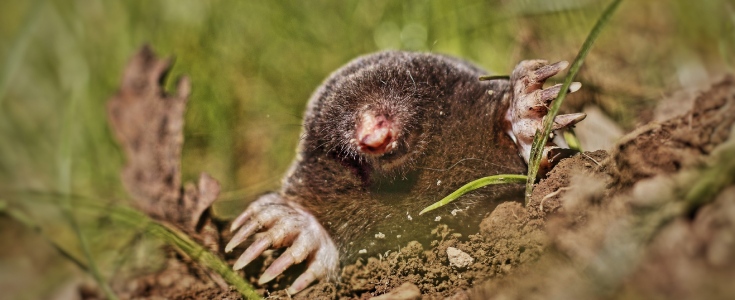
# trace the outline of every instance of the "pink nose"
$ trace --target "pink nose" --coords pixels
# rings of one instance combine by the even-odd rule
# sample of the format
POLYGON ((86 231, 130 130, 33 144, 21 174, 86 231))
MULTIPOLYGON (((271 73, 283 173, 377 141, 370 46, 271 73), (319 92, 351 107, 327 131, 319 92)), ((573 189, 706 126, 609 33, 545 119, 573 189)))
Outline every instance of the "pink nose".
POLYGON ((357 134, 356 138, 360 151, 373 155, 383 154, 391 150, 394 136, 394 127, 392 122, 384 116, 374 116, 369 113, 363 114, 360 122, 357 127, 357 134))

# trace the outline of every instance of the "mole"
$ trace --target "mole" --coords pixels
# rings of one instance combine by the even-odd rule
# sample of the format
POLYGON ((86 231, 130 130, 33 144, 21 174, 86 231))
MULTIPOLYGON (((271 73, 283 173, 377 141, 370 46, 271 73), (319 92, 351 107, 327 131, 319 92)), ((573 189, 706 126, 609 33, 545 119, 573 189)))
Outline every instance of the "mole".
MULTIPOLYGON (((495 185, 478 189, 443 207, 422 215, 418 212, 472 180, 496 174, 522 174, 526 172, 531 143, 551 102, 561 90, 561 84, 543 89, 544 81, 567 67, 565 60, 552 64, 542 60, 526 60, 518 64, 508 79, 480 81, 479 77, 488 73, 464 60, 438 54, 389 51, 359 57, 331 74, 309 99, 303 122, 303 131, 295 159, 283 179, 281 189, 261 196, 233 221, 230 229, 235 233, 225 249, 228 253, 253 235, 254 240, 233 265, 235 270, 241 269, 270 248, 287 248, 258 279, 260 284, 270 281, 291 266, 305 261, 306 269, 287 290, 296 294, 318 279, 336 280, 341 266, 361 256, 375 254, 400 247, 410 241, 428 241, 438 222, 449 224, 458 232, 476 233, 481 219, 502 201, 523 201, 522 184, 495 185)), ((551 140, 544 149, 545 165, 567 154, 563 141, 551 140)), ((554 130, 567 128, 582 120, 585 114, 559 115, 555 120, 554 130)), ((579 82, 570 86, 570 93, 580 88, 579 82)))

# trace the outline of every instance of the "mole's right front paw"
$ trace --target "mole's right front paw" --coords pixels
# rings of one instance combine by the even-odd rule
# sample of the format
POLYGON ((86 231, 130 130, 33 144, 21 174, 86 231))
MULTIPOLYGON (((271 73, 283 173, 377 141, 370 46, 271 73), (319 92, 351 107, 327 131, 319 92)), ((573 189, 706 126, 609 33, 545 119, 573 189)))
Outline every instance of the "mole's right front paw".
MULTIPOLYGON (((551 64, 544 60, 527 60, 519 63, 511 74, 512 96, 511 102, 505 118, 510 122, 511 128, 509 134, 517 144, 521 155, 528 164, 532 145, 536 131, 543 130, 543 120, 547 114, 550 106, 561 90, 562 83, 543 89, 545 81, 567 67, 569 62, 563 61, 551 64)), ((550 165, 558 161, 561 157, 570 153, 570 149, 562 149, 567 145, 556 145, 550 139, 543 151, 543 156, 541 164, 541 169, 550 169, 550 165)), ((576 114, 559 115, 554 118, 553 131, 571 127, 586 117, 585 113, 574 113, 576 114)), ((581 83, 575 82, 569 86, 569 92, 575 92, 581 87, 581 83)))
POLYGON ((233 268, 237 270, 241 269, 251 262, 269 248, 276 248, 289 247, 279 258, 275 260, 259 279, 259 284, 267 283, 293 265, 306 260, 308 265, 307 270, 297 278, 288 290, 292 294, 301 291, 314 281, 318 279, 332 279, 336 276, 339 265, 337 248, 327 232, 313 216, 297 204, 286 201, 279 195, 273 193, 263 196, 254 202, 239 216, 234 220, 231 226, 232 231, 239 229, 225 248, 225 252, 231 252, 234 248, 256 232, 265 231, 256 235, 255 241, 246 249, 236 262, 233 268))

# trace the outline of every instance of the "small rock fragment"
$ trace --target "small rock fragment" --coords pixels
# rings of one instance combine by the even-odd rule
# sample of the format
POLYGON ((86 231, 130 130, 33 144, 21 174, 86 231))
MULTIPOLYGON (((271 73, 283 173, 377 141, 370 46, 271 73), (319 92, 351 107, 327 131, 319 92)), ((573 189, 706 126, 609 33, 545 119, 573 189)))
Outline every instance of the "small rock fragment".
POLYGON ((473 258, 468 254, 459 249, 452 247, 448 247, 447 252, 448 258, 451 266, 458 268, 466 268, 474 262, 474 258, 473 258))

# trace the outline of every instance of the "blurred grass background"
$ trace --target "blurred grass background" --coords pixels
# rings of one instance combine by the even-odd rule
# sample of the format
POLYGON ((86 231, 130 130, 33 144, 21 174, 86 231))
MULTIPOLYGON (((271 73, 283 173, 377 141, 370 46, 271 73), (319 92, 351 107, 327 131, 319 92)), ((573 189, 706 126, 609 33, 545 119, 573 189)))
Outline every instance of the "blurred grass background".
MULTIPOLYGON (((275 188, 292 158, 300 131, 301 114, 310 94, 330 72, 359 55, 385 49, 399 49, 448 53, 477 63, 495 74, 508 74, 521 59, 572 60, 607 1, 588 0, 458 1, 225 1, 171 0, 165 1, 9 0, 0 2, 0 199, 31 214, 48 236, 78 258, 83 257, 76 238, 54 201, 67 195, 109 202, 127 201, 118 176, 124 160, 107 126, 105 107, 107 99, 116 91, 125 62, 143 43, 149 43, 160 56, 174 56, 176 61, 166 86, 170 87, 183 73, 191 77, 193 89, 188 106, 182 167, 184 180, 192 180, 205 170, 221 182, 224 191, 215 211, 224 217, 234 215, 259 194, 275 188)), ((627 130, 651 119, 656 102, 668 99, 674 90, 698 86, 735 67, 735 5, 727 0, 625 1, 592 50, 580 76, 585 91, 564 103, 570 111, 595 103, 627 130)), ((79 271, 55 253, 44 238, 0 214, 0 299, 35 299, 57 295, 77 283, 79 271)), ((104 276, 111 278, 117 266, 137 257, 155 256, 140 246, 136 233, 123 232, 106 223, 103 216, 77 214, 104 276)))

